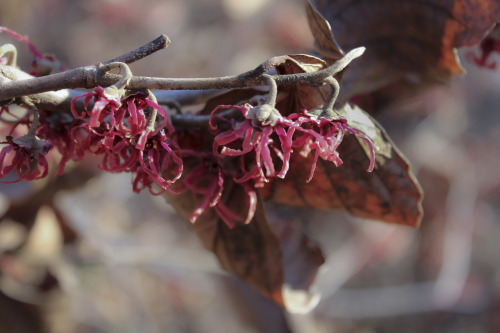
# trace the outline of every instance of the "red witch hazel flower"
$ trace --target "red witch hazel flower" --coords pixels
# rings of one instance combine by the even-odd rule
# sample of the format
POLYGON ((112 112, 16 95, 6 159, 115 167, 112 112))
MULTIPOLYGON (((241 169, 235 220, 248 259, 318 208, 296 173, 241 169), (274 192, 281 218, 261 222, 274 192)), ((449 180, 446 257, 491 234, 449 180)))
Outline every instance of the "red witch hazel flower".
POLYGON ((366 142, 370 151, 370 163, 367 171, 372 171, 374 166, 374 150, 372 141, 362 132, 349 126, 346 119, 342 118, 330 120, 305 111, 301 114, 294 114, 284 117, 271 105, 265 104, 256 107, 246 104, 242 106, 221 105, 212 112, 210 123, 210 128, 216 132, 215 119, 226 123, 231 128, 217 134, 214 140, 214 154, 220 158, 239 156, 243 176, 234 180, 238 182, 246 182, 253 178, 256 187, 262 187, 269 177, 275 177, 284 178, 289 168, 290 158, 294 148, 300 148, 300 154, 305 157, 314 150, 314 159, 308 182, 312 179, 319 156, 324 160, 333 162, 338 167, 342 162, 337 151, 346 131, 357 136, 366 142), (236 109, 241 111, 245 119, 242 123, 227 120, 217 114, 220 109, 236 109), (253 154, 253 167, 247 172, 245 155, 253 154), (275 161, 281 161, 281 170, 277 172, 275 166, 275 161))
POLYGON ((244 174, 241 178, 235 179, 236 182, 243 183, 251 179, 254 179, 256 187, 261 187, 268 181, 267 177, 284 177, 288 169, 289 158, 291 151, 291 146, 287 145, 287 134, 285 129, 290 125, 288 121, 282 117, 276 109, 269 104, 253 107, 249 104, 241 106, 233 106, 221 105, 213 110, 210 122, 210 128, 215 131, 218 128, 213 124, 216 118, 226 122, 231 125, 231 129, 223 132, 217 135, 214 140, 214 154, 219 157, 240 156, 241 160, 241 168, 244 174), (218 116, 216 112, 224 108, 232 108, 239 109, 242 113, 246 120, 240 123, 235 123, 218 116), (245 171, 245 155, 252 151, 254 152, 254 167, 249 171, 245 171), (277 173, 273 161, 273 155, 283 161, 281 170, 277 173), (274 133, 277 134, 281 143, 281 149, 270 136, 274 133))
MULTIPOLYGON (((113 89, 98 87, 96 87, 93 93, 86 94, 79 97, 86 97, 84 103, 85 107, 87 108, 90 101, 94 99, 94 102, 92 110, 87 112, 90 118, 87 124, 87 129, 98 130, 101 124, 108 124, 103 121, 108 117, 110 117, 111 121, 110 127, 106 129, 109 130, 115 125, 114 122, 115 118, 113 113, 121 106, 120 99, 121 97, 119 92, 113 89)), ((75 111, 73 103, 73 116, 77 119, 83 119, 87 114, 78 115, 75 111)))
MULTIPOLYGON (((118 126, 117 120, 123 120, 123 118, 116 114, 122 105, 121 101, 125 93, 125 88, 132 76, 130 69, 125 63, 117 62, 105 65, 101 65, 100 69, 104 71, 109 71, 113 69, 119 68, 122 73, 121 79, 113 85, 105 88, 100 87, 96 87, 93 93, 84 94, 72 100, 71 109, 73 116, 77 119, 84 119, 87 115, 89 118, 85 127, 89 131, 102 136, 114 136, 115 132, 115 127, 118 126), (82 114, 77 114, 75 106, 75 100, 81 97, 85 97, 84 103, 84 107, 86 111, 82 114), (90 101, 94 101, 91 111, 87 111, 90 101)), ((121 114, 127 111, 122 110, 121 114)))
POLYGON ((181 177, 183 170, 183 163, 179 146, 173 139, 166 136, 163 130, 159 134, 154 135, 146 141, 143 149, 139 149, 139 156, 140 168, 138 165, 135 170, 136 176, 133 182, 133 191, 139 192, 147 186, 152 194, 160 194, 164 191, 168 191, 173 193, 177 193, 169 188, 170 186, 181 177), (161 187, 162 191, 158 192, 154 192, 153 187, 153 183, 157 184, 161 187))
MULTIPOLYGON (((229 228, 233 228, 237 222, 243 221, 243 218, 226 206, 221 200, 225 182, 229 179, 234 179, 228 171, 228 168, 221 165, 221 160, 211 153, 200 153, 189 150, 183 150, 183 157, 199 159, 199 163, 183 178, 183 182, 174 189, 179 192, 190 190, 194 197, 201 197, 201 203, 193 212, 189 218, 191 223, 195 223, 198 218, 209 208, 213 208, 221 219, 229 228)), ((248 213, 243 223, 248 224, 252 220, 255 213, 257 201, 257 196, 255 191, 249 182, 241 182, 238 185, 242 187, 247 197, 246 207, 248 207, 248 213)))
POLYGON ((366 142, 370 152, 370 162, 367 171, 369 172, 373 171, 375 159, 375 155, 373 143, 362 131, 351 127, 347 124, 347 119, 342 117, 332 120, 327 119, 306 111, 302 115, 292 114, 287 118, 293 121, 294 127, 290 130, 289 139, 292 140, 293 135, 293 131, 303 132, 291 143, 291 147, 302 147, 300 154, 306 158, 313 149, 314 151, 314 158, 308 182, 312 179, 319 156, 324 160, 332 162, 337 166, 341 165, 342 161, 337 150, 343 139, 345 132, 349 132, 366 142))
POLYGON ((50 143, 39 139, 35 134, 36 127, 38 122, 37 114, 30 130, 27 135, 15 139, 11 136, 7 136, 5 142, 0 143, 5 145, 0 152, 0 180, 10 175, 12 171, 15 171, 18 179, 5 181, 1 181, 1 183, 12 183, 24 180, 30 181, 40 179, 46 177, 48 172, 48 163, 45 157, 51 147, 50 143))

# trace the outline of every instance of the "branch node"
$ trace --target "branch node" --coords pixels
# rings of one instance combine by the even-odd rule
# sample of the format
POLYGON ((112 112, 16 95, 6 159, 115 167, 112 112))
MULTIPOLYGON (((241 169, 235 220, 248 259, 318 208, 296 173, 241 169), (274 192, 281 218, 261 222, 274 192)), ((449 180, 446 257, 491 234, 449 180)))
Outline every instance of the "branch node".
POLYGON ((118 90, 124 89, 128 84, 133 75, 128 65, 122 62, 111 62, 113 63, 99 64, 97 66, 97 70, 102 73, 106 73, 115 69, 120 69, 121 76, 119 80, 111 86, 114 87, 118 90))

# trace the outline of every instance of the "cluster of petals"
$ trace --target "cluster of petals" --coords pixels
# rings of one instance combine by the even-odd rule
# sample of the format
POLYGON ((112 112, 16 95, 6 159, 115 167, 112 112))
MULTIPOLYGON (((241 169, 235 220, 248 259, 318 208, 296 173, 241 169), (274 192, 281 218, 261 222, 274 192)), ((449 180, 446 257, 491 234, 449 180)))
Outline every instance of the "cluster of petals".
POLYGON ((286 145, 287 139, 287 133, 285 129, 291 124, 281 116, 276 117, 276 113, 272 114, 261 107, 253 108, 249 103, 242 106, 222 105, 213 110, 210 120, 210 127, 213 131, 217 131, 214 120, 217 118, 228 123, 231 128, 218 134, 214 139, 213 153, 218 157, 241 156, 240 164, 243 176, 235 179, 236 182, 243 183, 253 178, 256 187, 261 187, 268 181, 268 177, 284 177, 288 169, 291 147, 286 145), (230 108, 240 109, 245 119, 243 122, 230 121, 218 116, 217 112, 222 109, 232 109, 230 108), (245 164, 245 155, 254 152, 253 165, 251 169, 247 171, 245 164), (277 173, 273 160, 273 155, 283 161, 282 169, 277 173), (271 137, 273 133, 277 134, 281 143, 281 147, 275 143, 271 137), (260 113, 265 113, 262 117, 260 113), (257 110, 257 112, 251 112, 257 110))
POLYGON ((300 155, 307 157, 314 150, 314 157, 308 182, 312 179, 319 157, 324 160, 332 162, 337 166, 341 165, 342 161, 337 150, 343 139, 346 132, 351 133, 366 142, 370 153, 370 161, 367 170, 369 172, 373 171, 375 160, 375 154, 373 142, 366 134, 359 130, 348 126, 346 118, 341 118, 334 120, 329 120, 304 113, 303 115, 292 114, 288 118, 293 121, 293 126, 288 134, 289 145, 293 148, 295 147, 300 148, 300 155), (295 131, 298 131, 302 133, 292 140, 295 131))
POLYGON ((7 136, 5 141, 0 143, 4 145, 0 153, 0 175, 1 183, 12 183, 24 180, 30 181, 44 178, 48 172, 48 163, 46 157, 51 145, 49 143, 39 139, 35 136, 29 134, 16 139, 11 136, 7 136), (12 180, 2 180, 6 177, 10 175, 14 170, 17 176, 12 180))
POLYGON ((257 201, 257 196, 251 182, 241 182, 236 186, 241 186, 245 193, 247 198, 246 206, 248 210, 245 220, 221 201, 225 183, 229 179, 233 179, 225 169, 219 164, 220 160, 214 155, 210 153, 202 153, 189 150, 183 150, 184 157, 197 159, 196 166, 185 175, 181 184, 176 186, 175 190, 180 192, 189 190, 195 198, 201 198, 201 202, 189 217, 190 223, 195 223, 198 218, 209 208, 213 208, 220 218, 229 228, 233 228, 237 222, 250 223, 255 213, 257 201))
POLYGON ((213 131, 218 131, 214 120, 225 121, 230 128, 226 130, 219 131, 214 140, 213 152, 218 158, 239 156, 242 176, 234 180, 238 182, 246 182, 253 178, 256 187, 262 186, 271 177, 284 178, 288 171, 292 152, 297 149, 304 158, 314 151, 314 157, 308 182, 312 179, 319 157, 338 166, 342 163, 337 150, 346 132, 352 133, 367 143, 370 151, 370 160, 368 171, 372 171, 374 166, 374 150, 372 142, 362 131, 349 127, 345 118, 330 120, 304 112, 300 114, 295 113, 285 117, 281 116, 277 110, 270 112, 260 106, 254 107, 248 104, 242 106, 224 105, 220 106, 213 111, 210 122, 210 126, 213 131), (226 120, 218 114, 221 109, 232 109, 240 109, 245 119, 240 122, 226 120), (251 170, 246 170, 246 154, 253 154, 251 170), (281 169, 277 171, 274 164, 276 160, 281 160, 281 169))
POLYGON ((85 97, 83 104, 86 110, 82 115, 76 111, 74 98, 71 108, 74 118, 82 120, 88 118, 78 126, 73 126, 71 136, 75 144, 72 153, 75 159, 79 159, 89 152, 94 155, 103 155, 99 168, 111 172, 134 172, 133 188, 135 192, 139 192, 146 187, 155 195, 154 184, 158 184, 164 190, 169 190, 170 185, 181 177, 183 166, 178 145, 172 138, 174 130, 168 119, 166 112, 162 107, 150 99, 147 94, 139 93, 122 98, 119 93, 98 87, 92 92, 78 97, 85 97), (163 119, 161 125, 151 127, 148 123, 150 114, 155 110, 163 119), (91 101, 93 101, 93 107, 87 110, 91 101))

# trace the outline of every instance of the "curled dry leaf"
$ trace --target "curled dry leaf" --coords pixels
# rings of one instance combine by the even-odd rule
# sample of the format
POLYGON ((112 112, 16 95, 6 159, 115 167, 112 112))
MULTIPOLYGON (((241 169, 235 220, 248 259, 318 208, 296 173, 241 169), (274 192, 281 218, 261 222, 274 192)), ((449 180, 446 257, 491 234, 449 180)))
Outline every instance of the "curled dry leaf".
MULTIPOLYGON (((391 0, 315 0, 308 0, 306 8, 310 8, 313 1, 318 10, 330 23, 336 39, 344 48, 349 49, 360 46, 366 46, 366 54, 345 74, 343 90, 349 96, 370 93, 389 86, 392 88, 384 91, 385 98, 397 99, 410 92, 414 93, 416 88, 424 88, 429 85, 448 81, 453 75, 462 74, 463 70, 457 57, 456 48, 463 46, 472 46, 479 43, 496 22, 500 20, 500 2, 496 0, 432 0, 428 1, 406 0, 395 1, 391 0)), ((335 61, 337 57, 329 57, 323 42, 318 42, 320 53, 328 63, 335 61)), ((314 29, 315 23, 311 25, 315 39, 323 41, 321 29, 314 29)))
POLYGON ((302 222, 297 219, 293 209, 282 207, 281 209, 275 206, 269 205, 266 209, 269 214, 270 225, 273 231, 277 236, 281 245, 284 265, 285 285, 283 289, 283 298, 285 307, 289 312, 296 313, 308 313, 317 305, 321 297, 320 292, 314 288, 311 288, 316 278, 320 267, 324 264, 325 260, 320 245, 310 239, 306 234, 303 227, 302 222))
POLYGON ((285 281, 293 290, 307 290, 314 281, 320 267, 325 261, 322 251, 319 245, 310 239, 303 231, 301 223, 289 214, 283 214, 282 210, 277 209, 270 211, 270 224, 273 231, 277 236, 281 244, 283 254, 285 281))
POLYGON ((331 30, 331 27, 329 23, 318 11, 312 1, 308 0, 306 3, 306 13, 309 25, 315 41, 315 48, 324 59, 329 59, 334 62, 340 59, 344 54, 344 53, 338 44, 331 30))

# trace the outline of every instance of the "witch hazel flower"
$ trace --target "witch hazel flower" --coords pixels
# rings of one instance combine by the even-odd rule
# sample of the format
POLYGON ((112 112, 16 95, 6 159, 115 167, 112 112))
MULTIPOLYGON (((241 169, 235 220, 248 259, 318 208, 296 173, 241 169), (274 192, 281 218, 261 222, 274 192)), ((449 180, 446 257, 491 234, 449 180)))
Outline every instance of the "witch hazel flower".
POLYGON ((248 224, 253 218, 256 210, 257 200, 257 195, 252 185, 248 182, 241 182, 235 186, 241 186, 246 195, 246 200, 245 205, 248 209, 246 217, 240 216, 229 207, 223 203, 222 198, 225 183, 229 180, 234 180, 227 167, 222 165, 221 160, 213 154, 209 153, 201 153, 190 150, 183 150, 183 156, 189 158, 193 158, 198 161, 193 169, 184 176, 182 183, 175 188, 176 191, 181 192, 189 190, 195 198, 200 198, 201 202, 189 217, 190 223, 195 223, 200 216, 209 209, 213 208, 221 219, 229 228, 233 228, 237 223, 241 222, 248 224))
POLYGON ((49 143, 28 135, 15 139, 11 136, 7 136, 5 141, 0 144, 7 144, 0 152, 0 179, 3 179, 15 170, 18 179, 11 181, 0 181, 2 183, 12 183, 24 180, 30 181, 40 179, 46 177, 48 173, 48 164, 46 156, 51 146, 49 143))
POLYGON ((164 130, 163 130, 148 139, 145 144, 143 149, 138 149, 140 168, 138 166, 135 171, 136 176, 133 182, 133 191, 138 192, 147 186, 151 193, 156 195, 160 194, 164 191, 168 191, 175 194, 176 192, 171 189, 171 185, 181 177, 183 170, 183 162, 179 145, 171 138, 167 137, 164 130), (153 182, 161 187, 161 192, 154 191, 153 182))
POLYGON ((214 138, 213 153, 219 157, 231 157, 240 156, 241 171, 244 173, 242 177, 235 179, 236 182, 243 183, 253 178, 256 187, 261 187, 268 181, 268 177, 277 177, 284 178, 289 166, 289 158, 291 151, 291 146, 287 141, 287 133, 286 129, 290 126, 291 122, 283 117, 274 107, 269 104, 264 104, 254 107, 248 103, 242 106, 226 105, 221 105, 212 111, 209 125, 212 130, 216 131, 215 119, 221 119, 231 126, 230 130, 223 131, 214 138), (241 111, 245 120, 238 123, 226 120, 216 114, 221 109, 236 109, 241 111), (249 170, 245 170, 245 155, 251 152, 253 152, 254 166, 249 170), (282 160, 282 166, 280 171, 276 171, 274 163, 276 159, 282 160), (270 136, 274 133, 278 136, 279 144, 270 136))
POLYGON ((347 119, 343 117, 337 117, 330 119, 323 116, 323 110, 317 109, 310 112, 304 110, 303 115, 292 114, 287 118, 293 121, 293 127, 289 134, 290 139, 293 135, 294 130, 300 133, 293 141, 290 146, 300 148, 300 153, 304 158, 314 151, 314 156, 309 177, 306 182, 310 182, 314 175, 319 156, 322 160, 329 161, 339 166, 343 163, 337 150, 343 139, 346 132, 351 133, 365 142, 368 148, 370 156, 370 161, 367 169, 367 173, 373 171, 375 160, 375 154, 374 145, 371 139, 363 132, 348 125, 347 119))
POLYGON ((136 173, 133 182, 133 192, 138 192, 147 187, 153 195, 160 194, 164 191, 174 192, 169 187, 182 176, 183 164, 179 146, 174 138, 174 128, 168 120, 168 116, 165 110, 158 104, 152 94, 139 93, 123 99, 121 108, 115 113, 117 117, 114 129, 114 139, 107 144, 105 139, 106 151, 100 168, 114 172, 126 171, 136 173), (163 118, 160 125, 156 127, 157 114, 163 118), (154 184, 160 185, 161 191, 154 190, 154 184), (149 113, 146 118, 146 109, 149 113))
POLYGON ((92 93, 85 94, 78 97, 85 97, 84 105, 86 109, 92 99, 93 101, 93 106, 91 110, 79 115, 75 110, 73 99, 72 110, 73 116, 77 119, 83 119, 88 115, 90 119, 86 124, 87 128, 97 132, 101 131, 107 132, 114 126, 114 114, 121 105, 120 101, 122 93, 112 87, 104 88, 100 87, 96 87, 92 93), (109 117, 112 121, 111 126, 107 126, 108 124, 104 121, 109 117))
POLYGON ((48 173, 48 164, 46 156, 51 147, 50 143, 40 139, 35 135, 38 124, 38 111, 34 112, 35 117, 28 134, 15 139, 10 135, 6 137, 6 141, 0 143, 5 145, 0 152, 0 179, 7 177, 14 171, 18 177, 14 180, 0 181, 2 183, 14 183, 23 180, 31 181, 46 177, 48 173))
POLYGON ((76 99, 72 99, 71 109, 73 116, 77 119, 83 119, 87 116, 90 118, 86 124, 87 129, 103 136, 109 135, 113 135, 113 129, 117 124, 115 114, 121 105, 121 100, 125 93, 125 88, 132 76, 130 69, 126 64, 118 62, 105 65, 101 65, 101 70, 105 71, 109 71, 118 67, 123 74, 119 81, 113 85, 105 88, 97 86, 92 93, 83 94, 77 98, 85 97, 84 104, 86 111, 82 114, 77 114, 74 103, 76 99), (93 108, 89 111, 87 110, 90 101, 93 101, 93 108))
POLYGON ((142 129, 132 136, 128 130, 123 133, 115 129, 114 135, 103 136, 87 130, 84 126, 74 128, 72 134, 77 148, 75 153, 81 157, 88 152, 97 156, 103 156, 98 166, 102 170, 115 173, 124 172, 129 172, 134 174, 132 182, 134 192, 138 193, 147 187, 152 194, 158 195, 165 191, 173 192, 169 187, 180 178, 183 170, 183 164, 179 146, 172 136, 173 130, 171 124, 164 129, 160 128, 151 130, 142 129), (156 190, 156 184, 160 189, 156 190))

